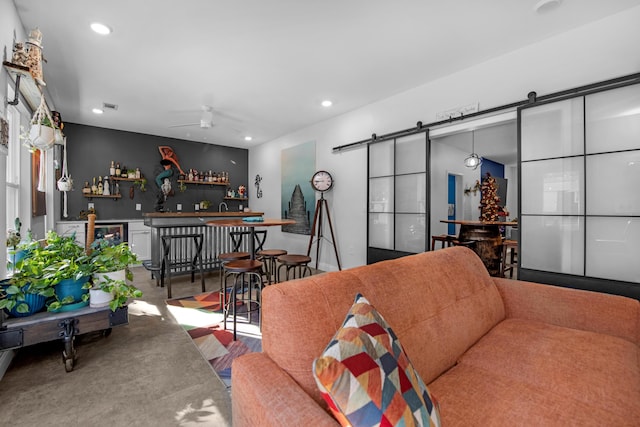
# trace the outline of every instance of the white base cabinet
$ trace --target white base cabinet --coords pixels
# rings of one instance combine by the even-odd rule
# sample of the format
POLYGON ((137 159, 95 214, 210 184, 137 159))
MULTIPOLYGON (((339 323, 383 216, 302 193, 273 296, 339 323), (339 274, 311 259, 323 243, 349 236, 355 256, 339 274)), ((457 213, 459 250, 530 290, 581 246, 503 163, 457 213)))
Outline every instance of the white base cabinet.
POLYGON ((142 261, 151 259, 151 228, 143 224, 143 221, 130 221, 128 224, 128 240, 131 251, 137 255, 138 259, 142 261))

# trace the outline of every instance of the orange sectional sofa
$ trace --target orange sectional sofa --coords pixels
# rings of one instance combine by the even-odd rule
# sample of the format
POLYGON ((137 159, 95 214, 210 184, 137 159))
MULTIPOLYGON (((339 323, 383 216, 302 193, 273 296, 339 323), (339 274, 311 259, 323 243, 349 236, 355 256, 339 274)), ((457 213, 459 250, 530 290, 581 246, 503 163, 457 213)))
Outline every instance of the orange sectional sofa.
POLYGON ((413 365, 438 401, 442 426, 569 426, 640 426, 640 303, 634 299, 527 282, 490 277, 481 261, 472 250, 454 247, 269 286, 263 292, 262 351, 237 358, 232 367, 233 426, 338 426, 320 395, 312 374, 312 361, 320 355, 342 323, 357 293, 366 297, 385 318, 397 335, 413 365))

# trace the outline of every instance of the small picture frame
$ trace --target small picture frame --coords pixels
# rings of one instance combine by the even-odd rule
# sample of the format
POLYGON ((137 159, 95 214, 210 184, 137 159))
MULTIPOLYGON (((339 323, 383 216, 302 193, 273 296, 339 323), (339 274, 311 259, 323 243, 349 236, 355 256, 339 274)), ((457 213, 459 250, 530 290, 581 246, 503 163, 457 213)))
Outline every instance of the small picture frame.
POLYGON ((9 123, 4 118, 0 117, 0 147, 5 147, 3 148, 8 149, 9 137, 9 123))

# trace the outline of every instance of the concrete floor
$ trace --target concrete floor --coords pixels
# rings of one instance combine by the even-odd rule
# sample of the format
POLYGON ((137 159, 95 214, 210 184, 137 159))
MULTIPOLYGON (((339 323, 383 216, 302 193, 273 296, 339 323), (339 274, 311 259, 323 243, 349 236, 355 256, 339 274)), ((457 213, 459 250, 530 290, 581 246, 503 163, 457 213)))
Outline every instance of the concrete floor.
MULTIPOLYGON (((18 351, 0 384, 0 426, 7 426, 174 426, 231 426, 231 400, 229 392, 188 336, 168 312, 165 302, 167 289, 158 287, 144 268, 137 266, 134 270, 134 282, 144 293, 143 297, 129 305, 129 325, 113 327, 111 335, 105 338, 99 333, 86 334, 75 341, 78 357, 74 370, 66 374, 61 357, 62 343, 57 341, 25 347, 18 351)), ((175 281, 172 289, 173 299, 201 293, 198 276, 192 285, 186 276, 175 281)), ((218 275, 206 275, 207 292, 218 288, 218 275)))

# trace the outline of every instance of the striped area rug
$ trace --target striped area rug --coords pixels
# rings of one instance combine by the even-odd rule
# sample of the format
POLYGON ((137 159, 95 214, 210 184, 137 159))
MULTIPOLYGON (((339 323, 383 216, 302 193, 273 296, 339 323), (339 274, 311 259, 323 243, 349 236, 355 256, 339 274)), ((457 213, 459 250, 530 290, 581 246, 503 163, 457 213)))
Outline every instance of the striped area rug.
POLYGON ((235 358, 247 353, 261 351, 261 338, 257 320, 257 312, 252 313, 252 323, 247 322, 246 304, 238 303, 237 309, 238 313, 237 341, 233 341, 233 326, 231 317, 227 321, 228 330, 224 330, 222 311, 220 304, 219 292, 209 292, 190 297, 166 300, 167 307, 178 323, 185 329, 203 356, 211 365, 214 370, 228 388, 231 384, 231 364, 235 358))

